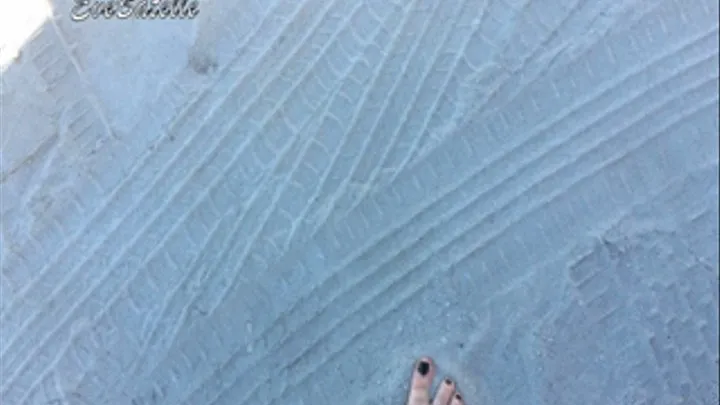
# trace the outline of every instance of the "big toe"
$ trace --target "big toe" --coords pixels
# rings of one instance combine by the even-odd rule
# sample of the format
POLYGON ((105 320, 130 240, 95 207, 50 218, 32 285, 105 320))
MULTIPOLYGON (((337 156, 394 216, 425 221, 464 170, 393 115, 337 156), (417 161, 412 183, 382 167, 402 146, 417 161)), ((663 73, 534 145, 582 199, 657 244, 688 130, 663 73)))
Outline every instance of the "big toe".
POLYGON ((434 364, 431 359, 427 357, 423 357, 416 362, 411 381, 410 390, 407 405, 428 405, 430 402, 430 390, 435 372, 434 364))

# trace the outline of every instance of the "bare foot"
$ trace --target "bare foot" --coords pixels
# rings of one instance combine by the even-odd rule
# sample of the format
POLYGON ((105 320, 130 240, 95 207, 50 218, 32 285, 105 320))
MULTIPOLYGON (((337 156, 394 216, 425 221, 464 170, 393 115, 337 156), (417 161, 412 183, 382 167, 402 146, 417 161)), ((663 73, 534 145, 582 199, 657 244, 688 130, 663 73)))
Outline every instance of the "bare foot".
POLYGON ((441 384, 433 400, 431 402, 430 390, 435 374, 435 367, 431 358, 423 357, 416 362, 413 372, 407 405, 464 405, 463 397, 458 393, 454 382, 450 378, 445 378, 441 384))

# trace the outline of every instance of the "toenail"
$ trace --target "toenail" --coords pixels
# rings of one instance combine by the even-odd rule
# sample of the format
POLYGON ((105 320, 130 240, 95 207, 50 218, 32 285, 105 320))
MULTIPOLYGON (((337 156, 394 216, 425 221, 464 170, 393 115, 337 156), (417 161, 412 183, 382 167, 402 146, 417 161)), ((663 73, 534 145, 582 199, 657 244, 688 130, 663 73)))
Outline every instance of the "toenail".
POLYGON ((455 394, 455 398, 459 401, 462 401, 462 396, 459 394, 455 394))
POLYGON ((423 360, 424 361, 419 362, 417 369, 419 373, 423 376, 424 376, 428 373, 430 368, 430 364, 428 362, 423 360))
POLYGON ((447 378, 444 380, 445 384, 450 385, 452 385, 452 381, 448 378, 447 378))

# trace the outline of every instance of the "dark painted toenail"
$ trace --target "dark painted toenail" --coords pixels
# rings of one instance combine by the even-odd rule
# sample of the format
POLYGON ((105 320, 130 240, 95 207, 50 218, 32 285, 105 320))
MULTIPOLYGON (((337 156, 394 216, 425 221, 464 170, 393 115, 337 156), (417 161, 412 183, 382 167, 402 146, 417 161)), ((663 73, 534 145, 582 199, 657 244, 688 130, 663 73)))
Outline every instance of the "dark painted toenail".
POLYGON ((455 398, 459 401, 462 401, 462 398, 460 394, 455 394, 455 398))
POLYGON ((424 376, 428 373, 430 368, 430 364, 426 361, 422 360, 418 365, 417 369, 419 373, 423 376, 424 376))
POLYGON ((444 380, 445 384, 450 385, 452 385, 452 381, 448 378, 447 378, 444 380))

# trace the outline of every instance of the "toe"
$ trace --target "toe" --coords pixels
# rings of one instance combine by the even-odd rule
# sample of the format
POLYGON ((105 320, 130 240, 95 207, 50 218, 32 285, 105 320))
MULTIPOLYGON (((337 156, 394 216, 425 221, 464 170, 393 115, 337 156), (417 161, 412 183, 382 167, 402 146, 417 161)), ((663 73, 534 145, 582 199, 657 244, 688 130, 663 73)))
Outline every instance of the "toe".
POLYGON ((430 402, 430 390, 435 371, 433 363, 431 359, 427 357, 423 357, 416 362, 412 376, 408 401, 408 405, 428 405, 430 402))
POLYGON ((451 379, 447 378, 442 382, 434 399, 433 405, 448 405, 455 391, 455 384, 451 379))
POLYGON ((464 401, 462 396, 458 393, 455 393, 451 400, 450 405, 464 405, 464 401))

